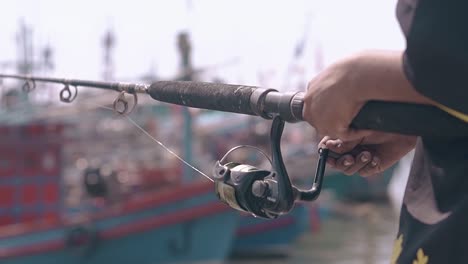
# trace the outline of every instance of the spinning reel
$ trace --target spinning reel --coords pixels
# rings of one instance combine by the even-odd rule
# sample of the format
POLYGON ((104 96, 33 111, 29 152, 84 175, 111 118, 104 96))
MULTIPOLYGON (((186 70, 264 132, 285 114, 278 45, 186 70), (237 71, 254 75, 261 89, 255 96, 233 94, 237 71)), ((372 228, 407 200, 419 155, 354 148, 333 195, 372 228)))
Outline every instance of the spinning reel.
POLYGON ((250 165, 231 162, 223 164, 225 158, 233 149, 226 154, 220 161, 217 161, 213 171, 213 177, 215 184, 215 191, 220 200, 237 210, 247 212, 257 217, 273 219, 292 210, 296 201, 313 201, 319 196, 321 189, 328 153, 328 149, 319 149, 319 159, 312 187, 308 190, 302 190, 294 186, 291 182, 284 164, 281 152, 280 143, 285 123, 281 118, 277 116, 273 120, 270 133, 270 139, 272 154, 272 170, 262 170, 250 165))

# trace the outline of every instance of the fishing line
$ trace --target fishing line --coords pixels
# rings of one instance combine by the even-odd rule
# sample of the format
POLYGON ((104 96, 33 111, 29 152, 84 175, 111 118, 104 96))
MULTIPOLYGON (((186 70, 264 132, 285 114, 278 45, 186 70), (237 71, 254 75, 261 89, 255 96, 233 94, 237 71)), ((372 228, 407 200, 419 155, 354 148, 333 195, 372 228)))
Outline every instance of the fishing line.
POLYGON ((175 157, 180 161, 191 168, 192 169, 208 179, 212 182, 213 182, 213 179, 192 165, 190 164, 181 157, 174 152, 166 146, 161 142, 156 139, 140 126, 132 119, 128 116, 125 117, 136 127, 142 132, 146 135, 152 140, 158 144, 167 151, 175 157))
MULTIPOLYGON (((129 122, 133 124, 134 126, 148 137, 153 141, 155 142, 165 150, 187 166, 189 167, 206 178, 212 182, 213 182, 213 179, 207 175, 197 168, 186 161, 172 150, 161 142, 155 138, 148 132, 134 121, 130 116, 126 115, 125 116, 129 122)), ((91 102, 87 102, 84 104, 91 104, 103 109, 109 110, 114 112, 114 109, 110 107, 99 105, 91 102)))

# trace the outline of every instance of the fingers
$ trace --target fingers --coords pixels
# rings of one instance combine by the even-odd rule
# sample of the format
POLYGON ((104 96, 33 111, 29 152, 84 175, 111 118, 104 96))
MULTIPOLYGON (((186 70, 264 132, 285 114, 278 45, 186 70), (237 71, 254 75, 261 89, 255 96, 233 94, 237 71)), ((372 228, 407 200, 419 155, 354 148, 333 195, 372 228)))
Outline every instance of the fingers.
POLYGON ((359 143, 359 141, 355 141, 343 142, 343 140, 339 139, 330 139, 330 137, 329 136, 325 136, 321 141, 319 144, 319 147, 324 148, 326 148, 334 152, 342 154, 350 151, 356 147, 359 143))
POLYGON ((332 139, 328 136, 324 136, 321 141, 320 141, 318 145, 320 149, 321 148, 326 148, 326 142, 332 139))
POLYGON ((328 158, 326 163, 347 175, 352 175, 358 173, 363 176, 368 176, 376 174, 380 172, 380 161, 378 157, 374 157, 372 152, 368 150, 363 150, 359 152, 348 153, 352 150, 356 150, 355 148, 361 141, 344 142, 340 139, 332 139, 328 136, 326 136, 320 141, 319 146, 321 148, 326 148, 334 152, 342 154, 343 153, 347 153, 337 159, 328 158))
POLYGON ((379 158, 377 157, 373 157, 371 162, 359 170, 359 174, 362 176, 366 177, 374 175, 382 172, 381 162, 379 158))
MULTIPOLYGON (((342 154, 344 151, 343 143, 341 140, 337 139, 338 140, 328 140, 325 144, 325 148, 326 148, 336 153, 342 154)), ((334 167, 339 169, 340 170, 341 170, 343 159, 339 161, 338 161, 331 157, 327 158, 327 163, 334 167)), ((355 158, 350 155, 348 155, 348 156, 345 163, 347 164, 343 166, 348 166, 353 163, 354 163, 354 159, 355 158)))
POLYGON ((346 172, 349 168, 355 164, 355 160, 353 156, 349 154, 346 154, 344 155, 335 161, 335 168, 343 172, 346 172))
MULTIPOLYGON (((340 148, 341 141, 339 140, 331 140, 330 137, 326 136, 321 140, 321 141, 319 144, 319 148, 325 148, 338 153, 338 152, 340 148)), ((336 167, 336 160, 330 157, 327 160, 327 164, 331 165, 332 167, 336 167)))
MULTIPOLYGON (((329 156, 327 163, 347 175, 358 173, 362 176, 369 176, 381 173, 386 170, 394 164, 409 151, 413 149, 417 138, 385 133, 387 134, 376 133, 368 137, 350 142, 342 139, 333 139, 329 137, 324 137, 320 143, 320 147, 325 147, 332 151, 340 154, 342 156, 336 159, 329 156)), ((336 157, 335 154, 330 156, 336 157)))
POLYGON ((336 139, 332 140, 327 140, 325 143, 325 147, 331 150, 332 151, 339 153, 343 153, 343 141, 339 139, 336 139))
POLYGON ((329 158, 327 160, 327 164, 347 175, 352 175, 357 173, 362 176, 371 176, 382 172, 381 160, 372 149, 361 149, 361 151, 356 147, 360 144, 361 140, 346 142, 340 139, 332 139, 328 136, 326 136, 319 142, 319 147, 328 149, 334 152, 342 154, 346 153, 337 159, 329 158))
POLYGON ((358 154, 358 155, 354 157, 350 154, 347 154, 342 157, 336 161, 336 163, 335 167, 340 170, 342 170, 344 174, 348 175, 352 175, 356 173, 367 166, 372 160, 372 154, 368 151, 363 151, 358 154))
POLYGON ((344 173, 348 175, 352 175, 355 174, 370 163, 372 159, 372 157, 371 153, 367 151, 363 151, 357 155, 355 160, 355 164, 349 167, 344 173))
MULTIPOLYGON (((359 143, 359 141, 344 142, 340 139, 332 139, 328 136, 326 136, 319 142, 319 148, 326 148, 336 153, 342 154, 350 151, 356 147, 359 143)), ((350 155, 345 155, 338 160, 336 160, 330 157, 327 160, 327 164, 340 170, 345 170, 351 166, 355 163, 354 156, 350 155)))

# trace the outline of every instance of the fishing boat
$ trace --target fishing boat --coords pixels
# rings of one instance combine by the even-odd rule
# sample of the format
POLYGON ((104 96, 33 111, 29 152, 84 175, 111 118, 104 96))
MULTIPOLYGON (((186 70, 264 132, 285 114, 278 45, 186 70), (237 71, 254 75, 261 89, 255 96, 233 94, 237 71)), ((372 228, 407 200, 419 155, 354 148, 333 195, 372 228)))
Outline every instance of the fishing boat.
POLYGON ((117 207, 105 209, 82 220, 49 221, 43 224, 29 224, 25 223, 0 227, 0 263, 131 263, 135 262, 140 263, 221 262, 229 251, 234 230, 237 225, 237 215, 229 208, 219 203, 212 193, 212 186, 208 184, 189 185, 165 192, 147 196, 121 204, 117 207))
MULTIPOLYGON (((223 261, 230 251, 238 220, 238 213, 221 203, 214 194, 212 183, 207 181, 182 181, 180 166, 143 138, 138 131, 131 132, 132 125, 121 119, 115 119, 108 111, 97 108, 89 114, 81 114, 72 118, 38 119, 14 118, 23 121, 0 126, 0 259, 0 263, 162 263, 198 262, 203 263, 223 261), (92 191, 83 184, 85 172, 95 166, 99 179, 106 179, 103 191, 92 191), (127 138, 126 142, 115 135, 127 138)), ((151 114, 168 110, 150 106, 151 114)), ((150 125, 136 118, 135 122, 146 126, 150 125)), ((168 126, 164 133, 169 133, 174 127, 168 126)), ((169 119, 175 116, 163 114, 169 119)), ((37 114, 43 109, 35 109, 37 114)))

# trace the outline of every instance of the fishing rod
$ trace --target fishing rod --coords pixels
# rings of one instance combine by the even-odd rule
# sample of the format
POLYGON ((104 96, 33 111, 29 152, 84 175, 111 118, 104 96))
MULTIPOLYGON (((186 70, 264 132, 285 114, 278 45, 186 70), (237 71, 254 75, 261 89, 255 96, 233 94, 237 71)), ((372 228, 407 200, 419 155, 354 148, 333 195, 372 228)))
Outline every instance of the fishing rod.
MULTIPOLYGON (((212 179, 215 185, 215 191, 219 198, 233 208, 250 213, 255 216, 272 219, 289 212, 297 201, 313 201, 320 195, 327 157, 339 158, 340 154, 332 152, 327 149, 319 149, 319 159, 312 187, 306 191, 292 185, 282 158, 280 144, 285 122, 295 123, 303 121, 304 92, 285 92, 253 86, 187 81, 158 81, 151 84, 142 84, 39 77, 9 74, 0 74, 0 78, 11 78, 24 80, 23 90, 28 93, 36 88, 36 82, 58 83, 64 85, 60 93, 60 99, 65 102, 72 102, 78 94, 77 86, 112 90, 119 93, 113 104, 114 111, 122 115, 127 115, 132 112, 138 101, 137 94, 145 94, 158 101, 190 107, 258 116, 273 120, 270 132, 270 140, 272 156, 271 162, 272 170, 262 170, 250 165, 232 162, 225 163, 226 157, 240 147, 232 148, 215 165, 212 172, 212 179), (125 98, 126 93, 133 96, 133 106, 129 108, 129 101, 125 98), (74 87, 73 92, 70 87, 74 87)), ((434 106, 395 102, 369 101, 361 109, 351 123, 351 127, 357 129, 365 129, 442 139, 468 136, 468 124, 463 122, 434 106)))

